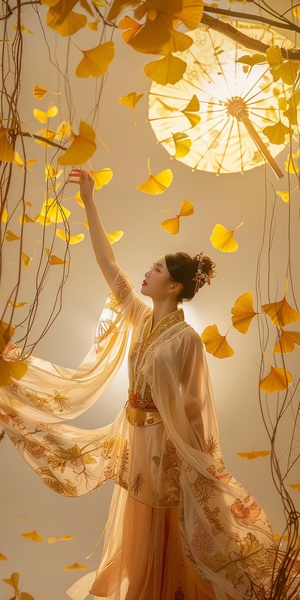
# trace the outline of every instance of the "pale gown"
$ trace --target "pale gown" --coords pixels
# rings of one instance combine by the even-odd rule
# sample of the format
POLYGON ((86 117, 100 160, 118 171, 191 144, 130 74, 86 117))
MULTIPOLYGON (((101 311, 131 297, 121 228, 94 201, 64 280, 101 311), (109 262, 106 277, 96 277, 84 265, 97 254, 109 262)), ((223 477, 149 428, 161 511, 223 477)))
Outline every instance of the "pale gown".
MULTIPOLYGON (((9 388, 2 388, 0 394, 0 416, 5 431, 24 458, 47 485, 61 495, 75 497, 91 492, 111 478, 116 482, 107 521, 103 550, 98 570, 81 578, 66 592, 74 600, 83 600, 89 594, 108 600, 224 600, 228 598, 251 600, 254 596, 253 588, 263 595, 268 589, 274 563, 275 545, 271 528, 265 513, 248 491, 226 471, 221 455, 214 403, 203 345, 200 336, 185 322, 182 308, 168 315, 151 332, 152 310, 135 293, 129 280, 123 272, 118 273, 100 318, 94 346, 76 371, 58 366, 35 357, 28 358, 28 369, 24 377, 9 388), (87 430, 57 422, 77 417, 97 401, 122 362, 129 340, 129 388, 124 407, 113 423, 99 429, 87 430)), ((6 360, 18 358, 18 349, 9 346, 6 353, 6 360)))

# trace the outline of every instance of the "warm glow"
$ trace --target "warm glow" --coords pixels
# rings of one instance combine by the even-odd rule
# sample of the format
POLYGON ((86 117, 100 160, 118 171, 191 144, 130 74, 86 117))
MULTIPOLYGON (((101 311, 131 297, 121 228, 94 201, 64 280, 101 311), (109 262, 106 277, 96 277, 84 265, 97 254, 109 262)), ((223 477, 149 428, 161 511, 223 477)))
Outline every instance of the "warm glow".
MULTIPOLYGON (((187 68, 183 78, 176 83, 163 86, 153 82, 149 100, 149 120, 158 140, 170 154, 193 169, 203 170, 218 173, 242 172, 262 164, 267 160, 276 172, 276 163, 272 165, 272 158, 281 152, 289 140, 287 134, 283 143, 271 144, 268 138, 263 133, 263 129, 278 122, 278 99, 286 98, 289 86, 281 81, 274 82, 267 62, 260 63, 250 59, 256 52, 238 46, 234 41, 206 28, 200 28, 188 33, 195 43, 183 53, 175 53, 186 61, 187 68), (179 157, 176 151, 174 136, 185 135, 191 143, 188 151, 179 157), (237 61, 246 54, 253 66, 237 61), (189 106, 192 99, 194 107, 189 106)), ((287 39, 266 27, 240 23, 233 23, 239 30, 268 44, 287 44, 287 39)), ((278 169, 277 176, 282 176, 278 169)))

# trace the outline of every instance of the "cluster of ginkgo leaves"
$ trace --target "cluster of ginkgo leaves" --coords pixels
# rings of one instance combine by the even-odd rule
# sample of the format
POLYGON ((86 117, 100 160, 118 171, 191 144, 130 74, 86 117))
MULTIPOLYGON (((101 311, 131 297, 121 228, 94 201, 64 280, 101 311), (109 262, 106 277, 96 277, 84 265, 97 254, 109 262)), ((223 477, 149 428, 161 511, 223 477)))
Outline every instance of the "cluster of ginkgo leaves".
MULTIPOLYGON (((300 313, 289 304, 286 299, 286 292, 281 301, 264 304, 261 307, 262 313, 255 312, 253 305, 253 297, 251 292, 246 292, 237 299, 231 310, 232 316, 232 326, 242 334, 246 334, 254 317, 263 314, 268 317, 277 328, 277 340, 273 348, 273 353, 282 354, 293 352, 296 347, 300 345, 300 332, 288 330, 284 328, 292 323, 300 321, 300 313)), ((227 341, 227 335, 221 335, 216 324, 205 327, 201 335, 207 351, 218 358, 226 358, 233 355, 234 351, 227 341)), ((276 367, 271 364, 270 371, 267 376, 260 381, 260 388, 267 393, 279 392, 287 389, 292 380, 292 374, 285 368, 276 367)))

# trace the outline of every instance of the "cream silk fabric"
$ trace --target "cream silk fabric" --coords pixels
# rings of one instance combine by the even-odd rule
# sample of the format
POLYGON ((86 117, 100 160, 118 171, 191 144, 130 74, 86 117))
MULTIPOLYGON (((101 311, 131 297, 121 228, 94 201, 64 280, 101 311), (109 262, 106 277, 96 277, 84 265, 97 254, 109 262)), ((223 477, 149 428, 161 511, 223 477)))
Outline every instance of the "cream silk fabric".
MULTIPOLYGON (((116 484, 107 525, 101 562, 97 574, 89 574, 74 584, 68 593, 74 600, 83 600, 91 588, 94 595, 111 600, 199 600, 231 598, 249 600, 254 597, 253 586, 261 599, 268 588, 273 567, 275 547, 272 532, 266 516, 251 494, 226 471, 219 446, 217 421, 205 354, 200 336, 186 323, 181 309, 169 315, 151 332, 151 310, 135 293, 126 275, 120 271, 115 281, 99 321, 95 344, 78 369, 74 371, 34 357, 28 358, 28 369, 24 377, 9 388, 2 388, 0 392, 0 418, 4 429, 20 453, 46 485, 61 495, 73 497, 80 496, 98 488, 108 479, 114 479, 116 484), (128 401, 113 423, 99 429, 85 430, 69 425, 66 421, 78 416, 96 402, 120 366, 129 340, 129 388, 128 401)), ((17 359, 18 349, 11 347, 6 354, 7 361, 17 359)))

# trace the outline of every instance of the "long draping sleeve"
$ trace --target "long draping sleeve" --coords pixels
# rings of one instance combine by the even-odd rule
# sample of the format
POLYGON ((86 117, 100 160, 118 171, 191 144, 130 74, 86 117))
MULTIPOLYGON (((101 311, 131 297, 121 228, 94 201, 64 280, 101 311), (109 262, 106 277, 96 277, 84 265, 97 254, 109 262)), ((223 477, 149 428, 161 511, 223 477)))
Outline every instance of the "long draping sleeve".
MULTIPOLYGON (((46 423, 50 423, 74 418, 81 414, 96 402, 118 370, 122 362, 131 328, 145 309, 145 305, 136 295, 130 281, 121 270, 115 280, 100 317, 97 328, 95 342, 89 352, 76 370, 62 367, 34 356, 30 356, 26 361, 27 371, 20 381, 16 381, 9 387, 0 389, 0 414, 4 420, 7 414, 12 412, 19 417, 46 423)), ((18 349, 14 348, 10 351, 8 350, 4 358, 13 361, 18 357, 18 349)))
POLYGON ((225 468, 221 453, 218 434, 218 428, 212 391, 203 345, 199 335, 191 328, 187 328, 170 343, 160 346, 144 367, 144 376, 150 385, 153 399, 160 413, 169 436, 177 451, 181 465, 181 485, 182 505, 180 525, 186 556, 200 575, 212 583, 218 600, 226 598, 225 592, 233 598, 253 598, 253 587, 267 589, 272 574, 274 547, 273 533, 266 515, 251 494, 225 468))

